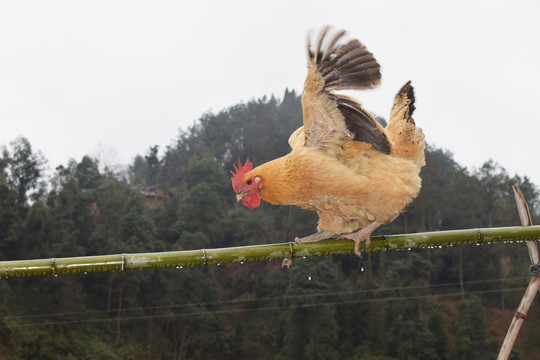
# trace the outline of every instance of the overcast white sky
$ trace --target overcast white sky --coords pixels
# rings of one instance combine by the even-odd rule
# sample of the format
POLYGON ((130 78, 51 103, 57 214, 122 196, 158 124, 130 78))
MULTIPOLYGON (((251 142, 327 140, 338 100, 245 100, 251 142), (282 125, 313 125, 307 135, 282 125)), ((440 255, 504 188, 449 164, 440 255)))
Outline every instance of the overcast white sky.
POLYGON ((423 128, 429 143, 452 151, 460 164, 473 169, 492 157, 512 174, 526 175, 540 185, 540 169, 537 146, 540 129, 540 1, 525 1, 317 1, 188 1, 53 1, 44 1, 0 1, 0 145, 5 145, 20 135, 27 137, 33 146, 44 153, 52 169, 72 158, 79 160, 85 154, 101 157, 102 161, 128 163, 137 154, 144 154, 150 146, 157 144, 163 149, 173 141, 180 129, 185 129, 206 111, 217 111, 240 102, 273 94, 281 98, 286 87, 301 91, 306 71, 305 39, 307 30, 329 24, 345 29, 369 48, 382 65, 383 79, 380 89, 353 93, 370 111, 387 118, 395 93, 403 83, 412 79, 417 98, 416 123, 423 128))

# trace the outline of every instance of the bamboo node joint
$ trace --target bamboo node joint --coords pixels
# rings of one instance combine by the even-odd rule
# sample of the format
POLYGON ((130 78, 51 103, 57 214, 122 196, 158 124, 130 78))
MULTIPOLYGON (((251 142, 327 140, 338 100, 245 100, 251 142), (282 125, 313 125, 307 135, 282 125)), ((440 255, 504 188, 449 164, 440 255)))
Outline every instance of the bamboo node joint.
POLYGON ((540 264, 530 265, 530 272, 532 276, 536 277, 540 277, 540 264))
POLYGON ((207 265, 207 257, 206 250, 204 249, 202 249, 203 256, 202 257, 203 261, 203 265, 207 265))
POLYGON ((483 243, 483 235, 479 228, 475 228, 476 232, 477 243, 483 243))
POLYGON ((517 318, 524 319, 526 318, 526 314, 521 313, 523 312, 516 311, 515 316, 517 318))

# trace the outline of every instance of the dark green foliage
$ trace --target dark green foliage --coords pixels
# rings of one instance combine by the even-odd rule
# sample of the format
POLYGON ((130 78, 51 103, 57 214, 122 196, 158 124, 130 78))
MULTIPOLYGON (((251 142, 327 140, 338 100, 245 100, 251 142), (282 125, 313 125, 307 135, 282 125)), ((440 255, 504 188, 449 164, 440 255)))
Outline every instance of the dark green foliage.
MULTIPOLYGON (((282 269, 279 262, 259 262, 208 267, 68 275, 54 278, 0 279, 0 358, 13 359, 354 359, 383 360, 408 359, 472 359, 495 358, 505 329, 484 313, 516 308, 528 280, 528 256, 523 244, 500 244, 468 247, 366 254, 363 260, 349 255, 326 258, 295 259, 291 269, 282 269)), ((97 161, 89 157, 57 167, 48 187, 43 187, 43 157, 22 137, 4 148, 0 162, 0 256, 3 260, 220 247, 292 241, 316 231, 316 214, 291 207, 279 207, 265 204, 253 211, 236 202, 228 172, 236 161, 248 158, 256 165, 289 152, 287 137, 302 124, 300 97, 288 89, 281 101, 271 97, 236 105, 215 114, 206 113, 160 154, 158 146, 151 147, 144 156, 137 155, 129 168, 129 182, 108 170, 100 172, 97 161)), ((492 159, 472 173, 455 162, 449 152, 430 145, 426 151, 427 166, 422 169, 423 187, 419 196, 394 222, 377 231, 384 234, 520 224, 510 185, 519 184, 531 207, 534 223, 539 223, 540 201, 537 188, 527 177, 511 176, 492 159)), ((512 359, 531 358, 540 351, 535 328, 539 315, 537 300, 522 331, 524 335, 512 359)))
POLYGON ((444 324, 442 314, 440 308, 437 306, 433 306, 429 315, 428 324, 428 328, 432 336, 433 336, 431 345, 433 346, 436 355, 439 359, 443 360, 447 358, 447 337, 444 331, 444 324))
POLYGON ((379 292, 379 296, 384 296, 392 299, 383 305, 384 320, 386 324, 383 336, 387 337, 386 352, 390 355, 400 359, 439 359, 434 344, 435 338, 425 321, 420 318, 420 311, 423 306, 429 306, 429 287, 427 287, 427 277, 431 264, 419 254, 410 252, 403 256, 396 256, 399 254, 393 254, 388 257, 389 263, 385 266, 386 270, 383 279, 384 288, 397 289, 389 291, 379 292))
POLYGON ((340 277, 337 264, 328 258, 311 261, 297 260, 295 265, 290 269, 288 285, 284 294, 292 298, 288 302, 291 309, 283 312, 284 322, 284 351, 288 358, 323 359, 339 359, 339 353, 335 350, 339 344, 339 328, 337 307, 332 303, 341 299, 338 295, 322 298, 314 298, 310 295, 314 293, 335 293, 343 291, 343 281, 340 277), (315 302, 322 305, 312 306, 315 302))
POLYGON ((152 240, 155 239, 155 227, 152 219, 150 216, 149 211, 145 206, 141 195, 134 192, 129 192, 128 196, 124 201, 119 227, 120 233, 120 239, 124 242, 126 247, 129 248, 136 249, 135 252, 155 251, 152 240))
POLYGON ((459 316, 457 319, 456 344, 456 358, 466 360, 471 359, 493 359, 496 355, 487 353, 486 340, 486 329, 484 319, 484 310, 481 304, 480 297, 473 296, 468 299, 461 301, 458 306, 459 316))

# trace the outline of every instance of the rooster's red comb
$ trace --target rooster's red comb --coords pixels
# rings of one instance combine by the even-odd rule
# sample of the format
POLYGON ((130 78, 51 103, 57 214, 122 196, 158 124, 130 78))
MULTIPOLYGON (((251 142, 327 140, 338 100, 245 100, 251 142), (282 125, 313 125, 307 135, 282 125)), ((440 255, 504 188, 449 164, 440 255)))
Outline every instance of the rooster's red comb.
POLYGON ((245 165, 241 165, 240 159, 238 162, 238 167, 234 164, 233 164, 235 171, 234 173, 231 169, 230 173, 232 174, 232 182, 233 188, 235 192, 238 192, 242 184, 242 180, 244 175, 249 171, 252 170, 253 166, 249 159, 249 157, 246 161, 245 165))

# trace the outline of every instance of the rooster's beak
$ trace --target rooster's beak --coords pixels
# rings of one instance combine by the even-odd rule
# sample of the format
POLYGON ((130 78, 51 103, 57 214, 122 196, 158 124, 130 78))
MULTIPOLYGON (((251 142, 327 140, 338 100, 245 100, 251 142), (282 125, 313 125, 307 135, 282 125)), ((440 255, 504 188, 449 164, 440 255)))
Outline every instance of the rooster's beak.
POLYGON ((236 195, 236 199, 239 203, 242 200, 245 195, 247 195, 247 192, 245 191, 239 191, 236 195))

